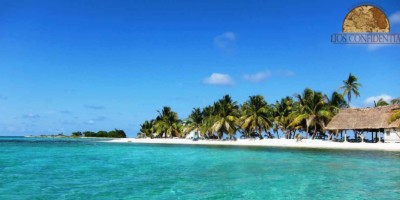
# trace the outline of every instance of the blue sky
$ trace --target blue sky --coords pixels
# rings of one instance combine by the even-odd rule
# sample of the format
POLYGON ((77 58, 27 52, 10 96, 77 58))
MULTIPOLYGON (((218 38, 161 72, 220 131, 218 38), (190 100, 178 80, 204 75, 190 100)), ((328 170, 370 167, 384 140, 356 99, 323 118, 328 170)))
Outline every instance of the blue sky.
MULTIPOLYGON (((46 134, 63 132, 67 135, 73 131, 123 129, 131 136, 135 136, 144 120, 153 118, 165 104, 179 113, 179 117, 186 118, 193 107, 204 107, 228 93, 240 104, 251 95, 262 94, 271 104, 282 97, 301 92, 307 87, 329 94, 338 89, 350 72, 356 75, 362 84, 360 98, 354 99, 352 105, 358 107, 370 106, 371 100, 381 95, 387 99, 400 97, 399 83, 400 71, 400 46, 335 45, 330 43, 330 34, 340 33, 343 19, 353 7, 366 3, 362 1, 314 1, 310 3, 300 3, 293 1, 103 1, 39 1, 1 0, 0 13, 0 135, 46 134)), ((400 33, 400 1, 367 1, 383 10, 390 18, 391 32, 400 33)))

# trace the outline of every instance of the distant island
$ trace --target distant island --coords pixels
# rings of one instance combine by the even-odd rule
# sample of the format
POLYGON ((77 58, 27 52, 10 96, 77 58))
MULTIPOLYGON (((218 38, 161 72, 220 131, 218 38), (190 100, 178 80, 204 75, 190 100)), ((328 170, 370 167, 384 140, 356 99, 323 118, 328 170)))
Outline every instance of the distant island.
POLYGON ((70 136, 66 135, 62 134, 64 133, 56 134, 45 135, 33 136, 34 135, 24 136, 26 137, 45 138, 89 138, 87 137, 94 138, 92 137, 101 138, 126 138, 126 135, 124 131, 123 130, 115 129, 111 131, 100 131, 96 132, 90 131, 79 132, 81 131, 72 132, 70 136))
POLYGON ((115 129, 111 131, 100 131, 96 132, 88 131, 81 132, 79 131, 71 133, 71 137, 93 137, 110 138, 126 138, 126 135, 124 131, 123 130, 115 129))

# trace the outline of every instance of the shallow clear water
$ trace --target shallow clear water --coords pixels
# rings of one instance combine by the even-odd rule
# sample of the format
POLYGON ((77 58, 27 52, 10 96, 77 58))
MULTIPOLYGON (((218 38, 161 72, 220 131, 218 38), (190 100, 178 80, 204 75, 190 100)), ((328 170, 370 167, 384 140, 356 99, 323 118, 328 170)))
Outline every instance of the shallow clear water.
POLYGON ((0 199, 159 199, 400 199, 400 152, 346 151, 308 150, 272 148, 217 147, 164 145, 116 144, 95 142, 98 140, 68 139, 0 138, 0 199))

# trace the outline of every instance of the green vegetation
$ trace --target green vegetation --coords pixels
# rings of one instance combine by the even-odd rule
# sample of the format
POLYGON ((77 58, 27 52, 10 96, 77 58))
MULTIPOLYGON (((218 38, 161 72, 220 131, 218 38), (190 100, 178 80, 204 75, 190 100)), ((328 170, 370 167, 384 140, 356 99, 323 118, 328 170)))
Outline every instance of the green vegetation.
POLYGON ((187 134, 195 130, 197 134, 201 128, 203 124, 204 116, 200 108, 194 108, 188 118, 184 125, 184 129, 183 130, 184 134, 187 134))
MULTIPOLYGON (((306 133, 310 133, 309 129, 311 125, 313 127, 312 136, 313 140, 316 135, 318 130, 323 131, 326 122, 332 118, 332 114, 329 109, 329 103, 327 100, 326 95, 324 95, 320 92, 314 91, 308 88, 304 90, 303 95, 296 95, 299 105, 295 112, 295 116, 296 116, 293 120, 290 125, 292 126, 299 125, 305 122, 305 129, 306 133)), ((309 134, 306 134, 307 139, 309 134)))
POLYGON ((178 117, 178 115, 176 112, 172 111, 170 107, 165 106, 161 111, 158 111, 159 114, 156 119, 154 124, 154 128, 155 132, 157 135, 157 137, 179 137, 182 131, 182 126, 181 122, 178 117))
MULTIPOLYGON (((380 98, 376 103, 374 100, 374 107, 377 107, 391 105, 400 105, 400 98, 392 99, 389 103, 382 98, 380 98)), ((397 120, 398 119, 400 119, 400 109, 398 110, 396 110, 392 115, 389 120, 389 123, 391 123, 397 120)))
MULTIPOLYGON (((255 96, 250 96, 248 101, 244 102, 241 108, 241 116, 240 118, 241 124, 240 128, 244 131, 246 136, 249 137, 251 132, 257 132, 261 139, 263 131, 267 132, 273 125, 273 110, 268 105, 263 96, 259 95, 255 96)), ((279 139, 279 134, 278 137, 279 139)))
POLYGON ((227 134, 231 139, 233 135, 234 135, 237 129, 238 122, 239 118, 239 107, 236 101, 233 101, 229 95, 225 95, 223 98, 213 104, 214 111, 213 115, 208 116, 206 120, 209 120, 210 124, 212 124, 210 131, 213 132, 217 133, 218 140, 222 138, 223 134, 227 134))
MULTIPOLYGON (((261 140, 264 136, 268 138, 274 137, 270 132, 271 129, 279 139, 279 132, 283 133, 283 136, 288 139, 294 139, 302 134, 313 139, 317 137, 321 138, 326 136, 325 127, 329 122, 341 109, 349 107, 348 102, 351 102, 352 95, 359 96, 359 87, 361 86, 356 76, 350 74, 347 80, 343 81, 344 85, 339 88, 343 93, 335 91, 329 96, 318 91, 307 88, 300 94, 296 94, 292 97, 288 96, 272 104, 268 103, 263 96, 259 95, 251 96, 243 104, 239 104, 228 95, 226 95, 212 104, 201 108, 194 108, 186 120, 180 120, 177 113, 173 111, 170 107, 165 106, 156 118, 143 123, 138 134, 139 138, 152 137, 160 138, 163 137, 184 137, 192 131, 201 136, 206 138, 221 139, 225 136, 231 140, 236 133, 241 133, 243 138, 259 137, 261 140), (346 95, 348 101, 344 100, 346 95)), ((400 111, 391 116, 393 121, 400 118, 400 111)), ((377 106, 388 105, 388 103, 381 100, 376 103, 377 106)), ((400 104, 400 99, 394 99, 391 104, 400 104)), ((338 132, 329 131, 329 139, 338 132)))
POLYGON ((351 102, 351 98, 353 93, 356 97, 359 97, 360 96, 359 89, 362 85, 356 81, 358 81, 358 78, 350 73, 348 79, 343 81, 344 85, 339 88, 339 90, 343 90, 343 96, 347 96, 348 101, 349 105, 351 102))
POLYGON ((335 91, 330 98, 326 95, 314 90, 307 88, 300 94, 294 95, 294 98, 288 96, 273 104, 269 104, 262 95, 251 96, 241 106, 228 95, 223 96, 222 98, 210 105, 203 108, 194 108, 189 116, 186 120, 180 120, 177 113, 165 105, 156 118, 149 121, 147 120, 141 125, 140 132, 137 136, 141 138, 149 137, 153 138, 170 137, 184 137, 193 130, 205 138, 216 138, 221 139, 224 135, 231 139, 237 132, 241 133, 244 138, 256 137, 263 138, 263 132, 268 139, 274 137, 268 130, 273 130, 279 139, 279 130, 282 132, 285 138, 294 138, 299 132, 303 132, 307 139, 310 135, 313 140, 316 136, 325 137, 325 132, 324 127, 341 108, 349 107, 343 96, 347 95, 349 102, 353 93, 357 96, 359 95, 358 88, 361 84, 357 83, 357 78, 350 74, 348 80, 342 81, 346 84, 339 88, 344 90, 343 95, 335 91))
POLYGON ((155 120, 148 121, 146 120, 141 126, 140 130, 140 134, 138 134, 139 139, 140 138, 145 137, 152 137, 152 133, 156 132, 154 130, 155 124, 155 120))
POLYGON ((114 138, 126 138, 126 135, 124 131, 122 130, 116 129, 108 132, 106 131, 98 131, 97 133, 95 132, 89 131, 81 132, 79 131, 71 133, 71 136, 74 137, 83 137, 81 136, 88 137, 97 137, 114 138))
MULTIPOLYGON (((398 110, 394 112, 389 120, 389 123, 391 123, 399 119, 400 119, 400 109, 398 109, 398 110)), ((396 99, 391 100, 391 104, 394 105, 400 105, 400 98, 396 98, 396 99)))
POLYGON ((76 131, 78 132, 75 132, 71 133, 71 136, 74 137, 82 137, 83 136, 82 132, 76 131))
POLYGON ((390 104, 387 102, 382 98, 380 99, 376 102, 374 100, 374 107, 386 106, 390 104))
POLYGON ((272 106, 274 119, 273 124, 274 124, 273 128, 274 132, 278 133, 278 130, 281 130, 287 140, 288 139, 294 137, 296 130, 296 126, 294 126, 290 125, 296 116, 294 111, 298 108, 298 103, 294 101, 291 97, 287 96, 287 97, 283 98, 279 101, 278 101, 273 105, 272 106))

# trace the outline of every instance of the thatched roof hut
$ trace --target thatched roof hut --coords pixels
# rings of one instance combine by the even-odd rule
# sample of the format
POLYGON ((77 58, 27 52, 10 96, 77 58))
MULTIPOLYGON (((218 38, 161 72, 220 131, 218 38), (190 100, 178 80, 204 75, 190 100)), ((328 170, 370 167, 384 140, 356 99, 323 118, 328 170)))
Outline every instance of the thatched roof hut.
POLYGON ((343 109, 335 116, 333 118, 327 126, 326 126, 325 130, 379 130, 384 129, 395 128, 399 127, 400 123, 400 119, 397 120, 389 124, 389 120, 391 116, 395 111, 400 109, 400 105, 391 105, 389 106, 385 106, 373 108, 353 108, 343 109))

